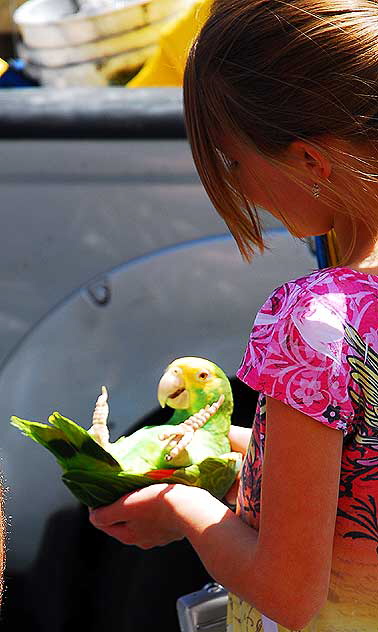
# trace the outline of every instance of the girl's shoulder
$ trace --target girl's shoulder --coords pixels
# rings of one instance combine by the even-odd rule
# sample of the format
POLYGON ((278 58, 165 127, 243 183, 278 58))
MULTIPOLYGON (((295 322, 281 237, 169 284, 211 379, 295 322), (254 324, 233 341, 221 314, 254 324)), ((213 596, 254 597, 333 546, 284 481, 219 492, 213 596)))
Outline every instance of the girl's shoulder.
POLYGON ((274 290, 269 296, 258 313, 255 324, 262 323, 270 314, 275 320, 282 319, 290 315, 293 311, 307 306, 310 315, 314 309, 319 314, 323 307, 325 312, 339 313, 348 318, 353 312, 359 313, 363 304, 369 303, 373 306, 378 318, 378 276, 367 274, 345 267, 333 267, 314 271, 296 279, 288 281, 274 290))
POLYGON ((310 290, 320 294, 328 293, 333 290, 341 291, 355 288, 366 289, 366 291, 371 291, 378 288, 378 276, 364 273, 357 270, 345 267, 328 267, 330 268, 319 269, 315 270, 308 274, 289 282, 306 290, 310 290))

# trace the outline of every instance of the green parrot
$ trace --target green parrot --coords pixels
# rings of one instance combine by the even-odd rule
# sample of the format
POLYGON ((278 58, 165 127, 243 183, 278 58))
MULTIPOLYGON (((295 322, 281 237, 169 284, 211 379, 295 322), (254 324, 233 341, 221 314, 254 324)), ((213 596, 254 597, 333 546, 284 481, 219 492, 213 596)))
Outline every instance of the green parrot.
POLYGON ((161 482, 186 484, 205 488, 216 497, 222 498, 233 483, 241 466, 242 455, 231 451, 228 435, 233 405, 232 391, 227 376, 217 365, 208 360, 194 357, 186 357, 175 360, 168 366, 158 385, 158 399, 162 407, 167 405, 175 410, 168 423, 160 426, 145 426, 129 436, 123 436, 113 443, 109 441, 107 419, 109 411, 107 389, 103 386, 93 414, 92 426, 88 431, 56 412, 48 418, 51 425, 23 420, 12 415, 11 422, 25 434, 52 452, 63 470, 63 482, 81 502, 93 508, 112 503, 125 494, 148 485, 161 482))

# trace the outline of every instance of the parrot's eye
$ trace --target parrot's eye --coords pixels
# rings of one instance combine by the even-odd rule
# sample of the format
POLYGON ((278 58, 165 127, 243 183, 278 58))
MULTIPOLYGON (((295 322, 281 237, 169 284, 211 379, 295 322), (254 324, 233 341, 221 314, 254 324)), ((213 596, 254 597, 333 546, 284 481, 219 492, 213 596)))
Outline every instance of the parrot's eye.
POLYGON ((202 381, 206 381, 209 377, 210 374, 206 371, 202 371, 197 374, 197 379, 201 380, 202 381))

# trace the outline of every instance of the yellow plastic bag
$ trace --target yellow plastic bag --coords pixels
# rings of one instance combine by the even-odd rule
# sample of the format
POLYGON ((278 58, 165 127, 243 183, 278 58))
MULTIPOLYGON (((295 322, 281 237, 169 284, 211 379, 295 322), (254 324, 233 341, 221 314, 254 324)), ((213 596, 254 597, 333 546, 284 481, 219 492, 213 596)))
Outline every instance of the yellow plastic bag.
POLYGON ((146 63, 139 73, 127 84, 127 88, 153 87, 166 86, 181 86, 183 81, 183 75, 186 61, 191 45, 206 19, 208 15, 213 0, 197 0, 181 18, 162 35, 159 41, 159 47, 156 52, 146 63))
POLYGON ((0 58, 0 77, 5 73, 9 66, 8 65, 4 60, 0 58))

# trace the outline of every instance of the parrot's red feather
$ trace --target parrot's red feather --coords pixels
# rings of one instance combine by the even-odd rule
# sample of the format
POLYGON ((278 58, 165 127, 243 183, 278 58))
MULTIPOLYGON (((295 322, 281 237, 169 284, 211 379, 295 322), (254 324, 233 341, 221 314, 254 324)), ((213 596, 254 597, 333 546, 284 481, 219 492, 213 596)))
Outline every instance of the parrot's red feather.
POLYGON ((145 473, 145 476, 152 478, 157 480, 169 477, 172 474, 177 470, 174 469, 156 469, 158 470, 154 470, 145 473))

